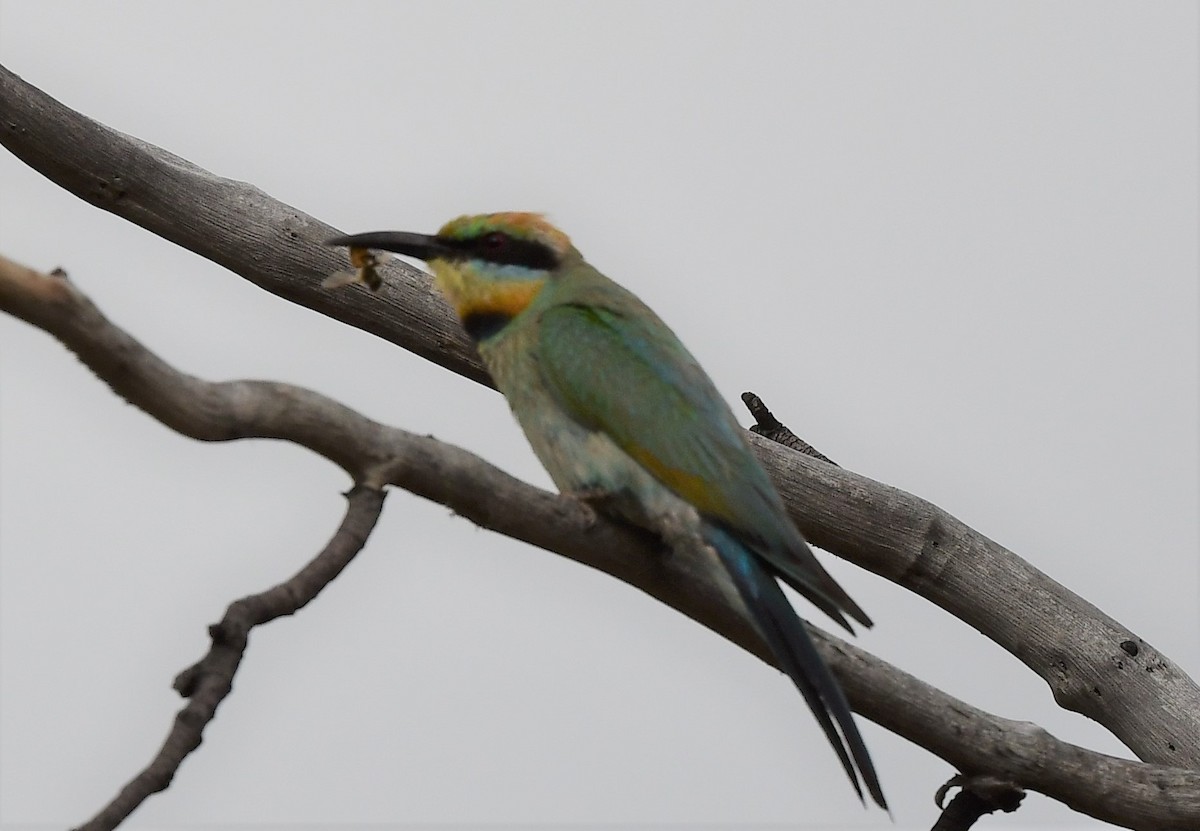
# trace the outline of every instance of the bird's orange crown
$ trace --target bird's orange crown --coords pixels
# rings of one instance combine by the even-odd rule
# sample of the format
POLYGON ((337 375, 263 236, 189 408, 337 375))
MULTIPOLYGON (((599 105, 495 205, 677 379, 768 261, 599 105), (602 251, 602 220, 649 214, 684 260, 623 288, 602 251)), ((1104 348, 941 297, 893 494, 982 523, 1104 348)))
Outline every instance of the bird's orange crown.
POLYGON ((560 258, 571 249, 571 241, 567 235, 547 220, 543 214, 527 212, 500 212, 488 214, 461 216, 445 224, 436 235, 440 238, 460 241, 480 238, 490 233, 498 232, 506 234, 514 239, 539 243, 549 248, 560 258))

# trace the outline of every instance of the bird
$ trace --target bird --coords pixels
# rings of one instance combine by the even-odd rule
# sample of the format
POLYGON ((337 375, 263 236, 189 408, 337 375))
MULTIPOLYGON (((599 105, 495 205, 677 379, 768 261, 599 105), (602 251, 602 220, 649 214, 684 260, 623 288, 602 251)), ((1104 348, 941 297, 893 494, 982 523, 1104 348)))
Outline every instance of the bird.
POLYGON ((843 692, 778 583, 780 579, 853 634, 847 616, 868 628, 873 622, 825 570, 791 520, 766 471, 753 454, 744 431, 706 373, 673 332, 642 300, 589 264, 564 232, 539 213, 502 212, 462 216, 445 223, 435 235, 388 231, 339 236, 327 241, 332 246, 348 246, 355 265, 375 265, 363 250, 392 252, 424 261, 433 272, 435 285, 453 308, 537 456, 559 490, 658 534, 670 546, 701 544, 714 551, 775 660, 800 691, 838 757, 861 801, 863 785, 878 806, 888 808, 876 771, 843 692))

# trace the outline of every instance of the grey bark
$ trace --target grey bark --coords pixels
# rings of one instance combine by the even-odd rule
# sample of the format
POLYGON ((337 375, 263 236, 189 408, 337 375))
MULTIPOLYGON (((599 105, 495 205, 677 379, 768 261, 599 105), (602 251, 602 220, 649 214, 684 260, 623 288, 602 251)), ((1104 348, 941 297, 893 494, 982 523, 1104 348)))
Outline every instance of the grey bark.
MULTIPOLYGON (((1157 794, 1158 819, 1197 816, 1196 781, 1200 767, 1200 688, 1166 657, 1115 621, 1005 549, 924 500, 755 437, 755 443, 805 535, 814 543, 905 586, 968 622, 1027 664, 1050 684, 1058 703, 1101 722, 1150 766, 1110 759, 1031 734, 1000 720, 972 740, 940 745, 877 699, 886 697, 847 679, 847 692, 858 711, 932 749, 967 773, 994 772, 1107 820, 1136 827, 1172 827, 1142 823, 1151 806, 1128 795, 1133 814, 1069 791, 1097 784, 1083 774, 1117 773, 1157 794), (1009 776, 1005 741, 1032 751, 1089 755, 1077 770, 1053 754, 1021 767, 1021 777, 1009 776)), ((0 138, 9 150, 68 191, 217 262, 275 294, 376 334, 475 381, 489 381, 472 349, 424 274, 393 260, 381 269, 386 282, 381 293, 321 290, 320 281, 345 263, 321 243, 335 230, 243 183, 220 178, 158 148, 112 130, 73 112, 0 67, 0 138)), ((358 482, 374 488, 390 481, 452 506, 481 524, 587 562, 639 587, 765 658, 755 634, 702 571, 681 574, 631 569, 628 549, 652 545, 585 514, 579 506, 508 479, 462 451, 408 436, 400 449, 388 445, 400 434, 305 390, 248 381, 215 386, 177 373, 150 354, 141 388, 121 391, 178 431, 212 441, 260 434, 297 441, 341 464, 358 482), (413 458, 437 466, 446 477, 435 481, 412 480, 413 458), (510 513, 527 517, 540 512, 548 518, 534 527, 514 527, 510 513), (336 441, 326 429, 347 419, 356 426, 336 441), (286 436, 270 432, 292 416, 306 423, 288 427, 286 436), (223 412, 197 428, 193 416, 223 412), (176 398, 167 392, 181 383, 189 392, 176 398)), ((7 310, 50 330, 51 312, 71 291, 27 278, 28 296, 8 285, 7 310), (42 307, 29 298, 44 292, 42 307)), ((103 319, 85 303, 71 311, 70 333, 54 331, 67 344, 103 319)), ((96 373, 117 386, 104 361, 128 366, 127 344, 95 349, 96 373)), ((916 709, 938 723, 949 713, 978 713, 959 701, 941 699, 937 709, 916 709)), ((859 651, 841 644, 830 661, 840 674, 859 651)))

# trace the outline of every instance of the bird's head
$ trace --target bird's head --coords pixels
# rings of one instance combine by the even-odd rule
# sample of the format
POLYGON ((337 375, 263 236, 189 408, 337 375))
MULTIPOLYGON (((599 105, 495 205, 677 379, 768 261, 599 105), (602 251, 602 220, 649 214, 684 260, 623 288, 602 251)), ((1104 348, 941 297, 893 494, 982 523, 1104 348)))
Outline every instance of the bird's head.
POLYGON ((436 284, 454 308, 468 333, 477 341, 494 335, 531 304, 544 285, 566 263, 578 255, 567 236, 538 213, 510 212, 462 216, 447 223, 433 236, 403 232, 376 232, 338 237, 330 240, 329 244, 389 251, 424 260, 434 272, 436 284))

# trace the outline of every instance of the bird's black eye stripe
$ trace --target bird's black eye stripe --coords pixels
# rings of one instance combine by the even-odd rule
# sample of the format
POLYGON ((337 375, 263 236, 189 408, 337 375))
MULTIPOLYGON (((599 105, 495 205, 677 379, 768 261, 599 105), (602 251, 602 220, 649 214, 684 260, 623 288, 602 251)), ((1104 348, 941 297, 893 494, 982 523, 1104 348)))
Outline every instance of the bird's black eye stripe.
POLYGON ((518 239, 500 231, 495 231, 469 239, 442 240, 448 247, 459 253, 460 259, 477 259, 492 263, 504 265, 517 265, 540 270, 551 270, 559 264, 559 257, 551 248, 537 241, 518 239))

